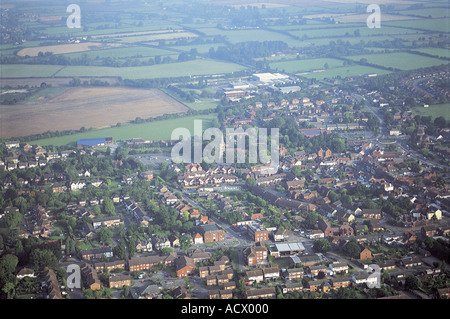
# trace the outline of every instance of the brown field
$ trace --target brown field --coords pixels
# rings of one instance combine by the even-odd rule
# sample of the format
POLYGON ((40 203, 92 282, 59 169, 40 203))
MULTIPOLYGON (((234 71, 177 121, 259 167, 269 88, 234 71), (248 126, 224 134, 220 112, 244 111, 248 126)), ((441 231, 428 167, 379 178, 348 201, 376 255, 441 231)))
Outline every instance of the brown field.
POLYGON ((81 52, 87 51, 95 47, 105 46, 101 43, 89 42, 85 42, 83 43, 64 44, 58 45, 42 46, 25 48, 17 52, 17 56, 38 56, 39 52, 51 52, 54 54, 63 54, 81 52))
POLYGON ((188 108, 158 89, 140 89, 117 87, 94 87, 80 88, 69 88, 59 95, 52 97, 38 97, 37 100, 45 100, 45 103, 39 102, 14 105, 0 105, 0 138, 7 138, 17 136, 23 136, 45 132, 49 130, 53 131, 71 129, 77 130, 84 126, 86 128, 99 128, 113 126, 119 122, 125 123, 138 117, 145 118, 155 117, 165 114, 186 112, 188 108))

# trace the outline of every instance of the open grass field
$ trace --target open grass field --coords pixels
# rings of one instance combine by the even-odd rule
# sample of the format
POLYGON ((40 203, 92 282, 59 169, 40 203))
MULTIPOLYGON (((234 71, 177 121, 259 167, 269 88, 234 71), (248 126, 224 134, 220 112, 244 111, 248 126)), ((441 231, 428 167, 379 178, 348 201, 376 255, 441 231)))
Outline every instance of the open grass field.
POLYGON ((355 65, 351 65, 353 66, 348 66, 329 69, 325 70, 322 72, 310 73, 306 74, 302 74, 303 77, 310 78, 314 78, 317 80, 322 80, 326 78, 332 78, 340 76, 342 78, 358 76, 363 76, 367 74, 374 74, 381 75, 386 74, 391 72, 385 70, 367 66, 355 65))
POLYGON ((444 103, 446 104, 442 104, 430 105, 427 109, 422 106, 417 106, 413 108, 412 109, 413 113, 417 115, 426 116, 431 116, 433 121, 436 117, 444 116, 443 117, 448 121, 450 121, 450 103, 444 103))
POLYGON ((449 62, 441 59, 424 56, 403 52, 395 52, 393 53, 388 53, 376 54, 360 56, 350 56, 349 58, 355 61, 359 61, 362 59, 367 59, 367 62, 372 64, 404 70, 409 70, 439 65, 446 64, 449 62))
POLYGON ((113 137, 115 141, 121 139, 124 140, 134 138, 143 138, 149 140, 153 140, 170 139, 172 131, 176 128, 182 127, 190 130, 191 134, 193 134, 194 124, 194 120, 202 120, 203 129, 211 127, 213 122, 217 118, 217 114, 207 114, 209 115, 191 116, 178 118, 144 123, 140 124, 132 124, 119 127, 108 128, 65 136, 38 140, 29 143, 41 145, 41 146, 50 145, 58 146, 76 142, 78 139, 87 138, 104 137, 108 136, 113 137))
POLYGON ((109 77, 116 77, 120 76, 124 79, 147 79, 202 75, 229 73, 245 69, 245 67, 237 64, 206 59, 201 60, 197 59, 188 61, 137 67, 114 67, 92 66, 69 66, 47 65, 11 64, 0 65, 1 78, 34 77, 96 77, 100 76, 109 77))
POLYGON ((419 29, 428 31, 432 31, 443 32, 448 33, 450 29, 449 26, 450 26, 448 18, 441 18, 439 19, 419 19, 415 20, 395 21, 390 21, 385 23, 385 25, 400 27, 409 28, 419 29))
POLYGON ((335 59, 329 58, 319 58, 317 59, 304 59, 285 61, 278 62, 274 62, 269 64, 271 69, 282 71, 290 73, 296 73, 304 71, 307 71, 315 69, 325 69, 325 65, 328 65, 328 68, 332 68, 339 67, 343 65, 343 61, 335 59))
POLYGON ((118 123, 125 123, 138 117, 145 118, 155 117, 165 114, 186 112, 188 108, 158 89, 140 89, 117 87, 94 87, 86 88, 70 88, 52 96, 33 97, 34 102, 15 105, 0 105, 0 137, 5 138, 17 136, 23 136, 51 131, 72 129, 77 130, 82 127, 95 128, 109 127, 118 123))

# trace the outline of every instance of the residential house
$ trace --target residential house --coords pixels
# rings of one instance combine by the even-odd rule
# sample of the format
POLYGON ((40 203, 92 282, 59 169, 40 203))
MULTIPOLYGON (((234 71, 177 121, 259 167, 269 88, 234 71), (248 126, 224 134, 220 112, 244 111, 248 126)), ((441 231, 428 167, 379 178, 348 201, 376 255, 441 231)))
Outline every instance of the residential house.
POLYGON ((264 278, 267 281, 272 280, 276 280, 279 278, 280 274, 279 268, 277 267, 270 267, 268 268, 264 268, 262 269, 264 278))
POLYGON ((87 263, 83 263, 80 268, 82 277, 84 278, 84 280, 89 288, 94 291, 101 289, 102 285, 98 277, 97 271, 89 264, 87 263))
POLYGON ((109 277, 109 287, 112 288, 121 288, 125 286, 130 287, 132 282, 132 276, 128 275, 115 275, 109 277))
POLYGON ((139 257, 132 257, 128 262, 129 267, 129 271, 138 271, 147 270, 152 268, 158 266, 162 259, 159 255, 149 255, 151 256, 139 257))
POLYGON ((175 265, 177 276, 178 278, 182 278, 186 277, 191 274, 196 270, 196 267, 193 259, 189 257, 185 256, 179 256, 175 261, 175 265))
POLYGON ((224 231, 218 228, 219 227, 215 224, 208 224, 204 225, 200 225, 199 228, 199 232, 203 237, 204 244, 205 243, 216 242, 225 240, 224 239, 224 231))
POLYGON ((265 227, 260 225, 250 224, 251 225, 247 225, 247 233, 253 241, 258 242, 266 241, 269 240, 269 233, 265 227))
POLYGON ((372 259, 373 258, 372 253, 368 248, 364 248, 360 253, 359 259, 364 260, 368 259, 372 259))
POLYGON ((251 299, 268 298, 274 298, 276 294, 276 290, 275 287, 266 287, 268 288, 251 289, 247 290, 245 294, 247 299, 251 299))
POLYGON ((249 270, 245 272, 245 279, 246 285, 250 285, 256 282, 257 283, 262 282, 264 279, 264 274, 262 270, 260 269, 256 269, 258 270, 249 270))
POLYGON ((263 243, 258 243, 254 246, 246 247, 243 251, 244 259, 245 259, 248 266, 256 266, 260 264, 265 263, 267 260, 268 255, 268 251, 266 247, 263 243))
POLYGON ((113 257, 113 252, 112 248, 108 247, 105 247, 96 249, 88 250, 82 250, 81 253, 82 259, 88 260, 99 259, 103 256, 109 258, 113 257))

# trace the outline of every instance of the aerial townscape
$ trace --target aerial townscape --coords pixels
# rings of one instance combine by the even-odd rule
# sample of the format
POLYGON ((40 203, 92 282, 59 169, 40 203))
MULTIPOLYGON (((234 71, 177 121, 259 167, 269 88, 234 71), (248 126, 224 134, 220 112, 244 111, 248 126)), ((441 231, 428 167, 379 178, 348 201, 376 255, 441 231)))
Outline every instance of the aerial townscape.
MULTIPOLYGON (((4 0, 0 6, 0 268, 0 299, 420 299, 450 299, 450 114, 448 1, 432 0, 381 0, 379 16, 366 10, 371 1, 321 0, 245 0, 78 1, 81 18, 67 8, 73 1, 4 0), (185 140, 172 131, 181 128, 195 135, 197 121, 202 123, 200 148, 205 153, 211 138, 202 133, 211 127, 245 137, 250 130, 278 129, 277 163, 250 160, 251 138, 221 140, 215 152, 231 150, 235 161, 173 160, 173 150, 185 140), (370 16, 381 21, 381 27, 370 25, 370 16), (246 161, 237 160, 240 153, 246 161)), ((186 144, 196 150, 195 140, 186 144)), ((255 142, 260 150, 265 141, 255 142)))

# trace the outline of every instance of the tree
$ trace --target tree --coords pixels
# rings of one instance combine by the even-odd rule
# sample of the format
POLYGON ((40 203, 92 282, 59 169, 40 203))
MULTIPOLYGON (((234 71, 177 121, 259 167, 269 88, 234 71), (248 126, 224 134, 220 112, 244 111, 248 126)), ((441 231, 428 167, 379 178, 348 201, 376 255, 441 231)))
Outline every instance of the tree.
POLYGON ((291 173, 292 173, 297 177, 301 176, 302 170, 300 166, 296 165, 291 169, 291 173))
POLYGON ((113 201, 109 198, 105 198, 103 202, 103 208, 106 214, 110 216, 116 215, 115 208, 113 201))
POLYGON ((361 251, 360 247, 356 239, 352 238, 343 248, 344 253, 348 256, 349 256, 353 258, 359 258, 359 255, 361 251))
POLYGON ((10 254, 5 254, 7 255, 2 256, 0 260, 0 282, 3 281, 7 282, 12 281, 13 281, 14 277, 14 273, 18 263, 18 257, 14 255, 10 254))
POLYGON ((186 251, 191 247, 191 239, 190 237, 186 235, 187 236, 182 236, 180 239, 180 248, 186 251))
POLYGON ((314 251, 322 253, 328 252, 331 248, 331 246, 330 242, 326 239, 318 239, 314 241, 313 247, 314 251))
POLYGON ((44 268, 47 267, 51 267, 57 264, 58 261, 56 257, 52 251, 48 249, 35 249, 31 252, 30 257, 30 263, 35 270, 39 270, 44 268))
POLYGON ((97 233, 98 237, 101 242, 108 243, 111 239, 113 234, 111 230, 109 228, 105 227, 102 226, 98 231, 97 233))
POLYGON ((22 214, 14 210, 10 210, 5 214, 4 219, 6 226, 10 229, 17 228, 21 225, 22 221, 22 214))

